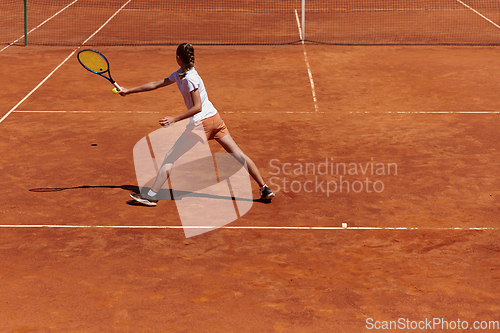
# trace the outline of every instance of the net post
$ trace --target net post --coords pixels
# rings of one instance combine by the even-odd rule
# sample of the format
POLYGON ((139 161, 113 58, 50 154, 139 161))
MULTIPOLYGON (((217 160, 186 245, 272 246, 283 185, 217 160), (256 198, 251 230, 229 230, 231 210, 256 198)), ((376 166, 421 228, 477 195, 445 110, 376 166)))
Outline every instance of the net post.
POLYGON ((302 0, 302 41, 305 41, 305 0, 302 0))
POLYGON ((27 13, 27 0, 24 0, 24 45, 27 46, 27 13))

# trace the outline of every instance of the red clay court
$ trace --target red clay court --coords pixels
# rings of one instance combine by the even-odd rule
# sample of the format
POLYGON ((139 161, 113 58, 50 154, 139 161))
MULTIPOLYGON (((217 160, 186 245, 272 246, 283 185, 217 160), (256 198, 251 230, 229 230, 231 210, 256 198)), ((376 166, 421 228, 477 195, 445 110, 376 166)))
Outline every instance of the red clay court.
MULTIPOLYGON (((0 118, 0 186, 3 196, 0 211, 0 332, 355 332, 500 331, 499 254, 500 102, 498 98, 500 11, 498 4, 478 1, 418 1, 404 4, 385 1, 307 1, 303 27, 301 1, 255 1, 172 2, 177 8, 150 1, 93 1, 28 1, 27 47, 24 43, 23 3, 0 1, 2 16, 0 118), (126 88, 164 78, 176 70, 175 44, 186 41, 194 43, 197 67, 212 101, 243 151, 252 158, 277 196, 271 203, 254 202, 249 212, 224 227, 186 239, 175 201, 162 201, 154 209, 130 203, 129 193, 137 190, 132 149, 140 139, 158 128, 158 119, 186 110, 176 86, 123 98, 111 93, 111 84, 82 68, 76 59, 77 51, 91 46, 107 56, 114 79, 126 88)), ((213 153, 223 152, 216 143, 209 143, 213 153)), ((252 182, 254 198, 258 198, 258 187, 252 182)))

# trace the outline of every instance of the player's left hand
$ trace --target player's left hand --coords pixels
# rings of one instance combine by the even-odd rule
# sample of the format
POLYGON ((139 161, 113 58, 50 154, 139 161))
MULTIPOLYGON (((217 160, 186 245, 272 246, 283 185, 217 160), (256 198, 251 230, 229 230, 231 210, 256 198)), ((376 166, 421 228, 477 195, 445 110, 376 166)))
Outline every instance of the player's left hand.
POLYGON ((161 126, 167 126, 171 124, 175 123, 175 118, 170 116, 166 116, 168 117, 161 118, 159 122, 161 126))

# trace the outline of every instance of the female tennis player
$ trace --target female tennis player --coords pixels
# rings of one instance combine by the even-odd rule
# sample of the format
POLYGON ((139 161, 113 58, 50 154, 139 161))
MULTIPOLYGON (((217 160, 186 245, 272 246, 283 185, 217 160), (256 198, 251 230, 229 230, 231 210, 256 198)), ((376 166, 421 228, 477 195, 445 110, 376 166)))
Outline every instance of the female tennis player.
MULTIPOLYGON (((214 139, 229 153, 239 159, 242 164, 246 163, 249 173, 259 186, 262 200, 271 200, 275 195, 265 183, 258 169, 252 160, 247 156, 243 152, 233 140, 218 112, 208 98, 203 81, 194 67, 195 56, 193 46, 187 42, 178 46, 176 53, 176 59, 180 68, 164 80, 150 82, 130 89, 123 88, 119 91, 120 95, 125 96, 135 93, 149 91, 168 86, 175 82, 183 96, 187 111, 177 116, 167 116, 159 120, 160 126, 166 126, 187 118, 191 119, 189 124, 202 124, 208 140, 214 139)), ((176 144, 166 156, 153 185, 147 194, 140 194, 132 193, 131 197, 139 203, 150 206, 157 206, 157 194, 168 179, 174 163, 185 151, 175 148, 181 146, 186 147, 190 144, 176 144)), ((180 137, 185 136, 184 141, 189 140, 189 133, 180 137)))

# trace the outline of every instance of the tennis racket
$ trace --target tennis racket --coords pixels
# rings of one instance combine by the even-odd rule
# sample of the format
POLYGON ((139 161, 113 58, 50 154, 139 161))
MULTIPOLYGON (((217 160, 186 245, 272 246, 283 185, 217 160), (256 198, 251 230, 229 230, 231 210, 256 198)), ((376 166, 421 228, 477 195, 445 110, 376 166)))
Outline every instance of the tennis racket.
POLYGON ((97 50, 91 49, 85 49, 80 51, 77 55, 78 60, 83 67, 89 71, 93 73, 97 74, 106 79, 114 85, 113 93, 117 93, 122 89, 112 78, 109 67, 109 63, 105 56, 97 50))

